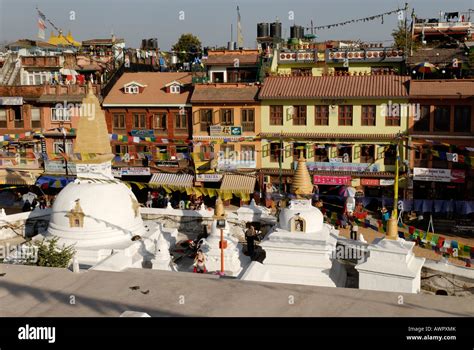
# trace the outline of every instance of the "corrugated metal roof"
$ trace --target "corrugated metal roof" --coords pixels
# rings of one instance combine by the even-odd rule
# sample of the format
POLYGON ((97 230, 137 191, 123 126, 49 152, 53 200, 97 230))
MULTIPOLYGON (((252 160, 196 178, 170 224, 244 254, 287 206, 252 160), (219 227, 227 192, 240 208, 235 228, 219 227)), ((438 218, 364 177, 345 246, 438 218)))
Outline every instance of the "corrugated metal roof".
POLYGON ((289 76, 267 77, 259 94, 259 99, 282 99, 286 98, 299 99, 345 98, 379 98, 388 97, 393 98, 397 97, 401 98, 408 97, 408 83, 410 78, 405 76, 389 75, 371 75, 369 76, 289 76))
POLYGON ((254 176, 249 176, 233 174, 224 174, 220 189, 223 190, 232 190, 245 192, 249 193, 253 193, 255 189, 255 185, 256 179, 254 176))
POLYGON ((149 182, 150 185, 163 186, 163 185, 176 186, 180 187, 189 188, 193 187, 193 183, 194 179, 193 175, 187 174, 162 173, 161 173, 155 173, 152 177, 149 182))
POLYGON ((450 80, 443 79, 445 80, 412 80, 410 84, 410 97, 415 98, 424 97, 431 98, 435 97, 454 98, 470 97, 474 96, 474 79, 460 79, 456 80, 448 79, 450 80))

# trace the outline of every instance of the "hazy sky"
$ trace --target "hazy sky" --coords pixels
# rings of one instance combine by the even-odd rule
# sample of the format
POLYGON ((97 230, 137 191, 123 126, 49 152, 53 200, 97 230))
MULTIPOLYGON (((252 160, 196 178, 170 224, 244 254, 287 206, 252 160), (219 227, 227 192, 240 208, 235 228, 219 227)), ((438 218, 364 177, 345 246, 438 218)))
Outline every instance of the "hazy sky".
MULTIPOLYGON (((59 27, 65 32, 71 30, 76 40, 110 37, 112 31, 119 37, 125 38, 127 47, 139 47, 142 38, 157 37, 161 49, 168 50, 181 33, 191 32, 199 36, 204 45, 225 45, 230 39, 230 24, 234 23, 234 41, 236 41, 236 5, 240 6, 245 47, 255 47, 256 27, 257 22, 272 22, 277 18, 283 23, 283 35, 289 36, 289 26, 294 23, 307 27, 312 19, 315 26, 324 25, 377 14, 395 9, 403 6, 405 1, 389 0, 333 0, 329 1, 307 0, 111 0, 0 0, 0 41, 11 41, 21 38, 37 39, 37 6, 59 27), (75 20, 70 20, 70 11, 75 11, 75 20), (289 19, 289 10, 294 12, 294 21, 289 19), (184 20, 180 20, 180 15, 184 10, 184 20)), ((360 39, 366 41, 382 41, 391 39, 390 33, 397 23, 396 14, 385 18, 383 25, 380 20, 370 22, 352 24, 348 26, 319 31, 317 40, 338 39, 360 39)), ((413 0, 408 3, 419 17, 438 17, 439 11, 454 12, 474 8, 474 0, 413 0)), ((46 37, 48 37, 52 27, 47 23, 46 37)))

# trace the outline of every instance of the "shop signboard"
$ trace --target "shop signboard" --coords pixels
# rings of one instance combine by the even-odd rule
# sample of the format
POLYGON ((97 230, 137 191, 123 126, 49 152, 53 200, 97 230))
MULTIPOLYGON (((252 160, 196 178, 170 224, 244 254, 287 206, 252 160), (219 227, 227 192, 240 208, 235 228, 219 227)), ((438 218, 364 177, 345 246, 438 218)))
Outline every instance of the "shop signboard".
POLYGON ((151 175, 149 167, 123 167, 125 168, 121 168, 121 176, 144 176, 151 175))
POLYGON ((393 186, 395 181, 393 180, 395 179, 380 179, 380 186, 393 186))
POLYGON ((245 160, 233 159, 219 158, 217 164, 217 170, 222 171, 229 171, 239 169, 255 169, 256 167, 256 161, 254 160, 245 160))
MULTIPOLYGON (((337 171, 360 172, 375 172, 379 171, 379 164, 361 163, 351 163, 337 162, 333 161, 331 162, 307 162, 307 166, 310 171, 337 171)), ((294 162, 294 170, 297 166, 297 162, 294 162)))
POLYGON ((157 167, 179 167, 179 162, 176 160, 156 160, 155 163, 157 167))
POLYGON ((315 184, 322 185, 350 185, 351 183, 351 177, 349 176, 328 176, 314 175, 313 179, 313 183, 315 184))
POLYGON ((210 136, 241 136, 242 134, 242 128, 239 126, 227 126, 214 125, 210 126, 210 136))
POLYGON ((153 137, 154 135, 154 131, 150 129, 133 129, 135 130, 131 130, 131 136, 138 137, 153 137))
POLYGON ((23 105, 23 97, 0 97, 0 105, 23 105))
MULTIPOLYGON (((44 162, 45 170, 46 173, 53 174, 66 174, 65 163, 63 160, 50 160, 46 159, 44 162)), ((77 174, 76 165, 75 163, 68 161, 67 164, 68 174, 71 175, 75 175, 77 174)))
POLYGON ((196 181, 203 182, 217 182, 221 181, 222 177, 222 174, 196 174, 196 181))
POLYGON ((380 186, 380 180, 378 179, 370 179, 365 178, 361 179, 361 185, 366 186, 380 186))
POLYGON ((425 168, 417 168, 415 167, 413 171, 413 179, 416 181, 424 181, 443 182, 464 183, 465 179, 465 171, 460 169, 447 169, 425 168))

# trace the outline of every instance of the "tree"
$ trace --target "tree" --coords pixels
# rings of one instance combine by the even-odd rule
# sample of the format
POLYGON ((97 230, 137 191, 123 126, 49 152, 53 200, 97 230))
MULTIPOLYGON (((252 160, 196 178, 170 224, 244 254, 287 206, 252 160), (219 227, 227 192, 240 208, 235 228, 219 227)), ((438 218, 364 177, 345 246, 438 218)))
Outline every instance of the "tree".
POLYGON ((410 49, 416 50, 419 44, 413 40, 410 28, 409 26, 405 27, 405 20, 399 23, 397 28, 392 31, 392 36, 394 40, 395 47, 398 49, 407 50, 407 53, 409 53, 410 49))
POLYGON ((69 265, 75 254, 75 250, 73 246, 65 246, 59 247, 57 243, 59 239, 56 237, 46 241, 45 239, 39 241, 35 241, 32 245, 37 252, 37 256, 30 258, 30 261, 26 264, 48 267, 52 267, 67 268, 69 265))
POLYGON ((177 43, 172 46, 172 50, 178 53, 178 57, 181 62, 191 62, 195 57, 199 55, 202 50, 201 43, 200 39, 196 36, 190 33, 186 33, 181 35, 177 43))

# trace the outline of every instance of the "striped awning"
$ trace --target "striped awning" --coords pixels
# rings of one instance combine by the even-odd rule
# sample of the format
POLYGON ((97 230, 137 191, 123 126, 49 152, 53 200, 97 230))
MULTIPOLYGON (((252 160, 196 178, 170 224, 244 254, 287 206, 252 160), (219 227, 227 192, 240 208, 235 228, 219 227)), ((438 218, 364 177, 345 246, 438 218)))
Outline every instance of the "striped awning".
POLYGON ((2 169, 0 171, 0 185, 34 185, 38 176, 40 175, 40 172, 30 171, 18 171, 2 169))
POLYGON ((255 189, 256 176, 249 176, 233 174, 225 174, 222 181, 221 185, 220 190, 226 190, 239 191, 249 193, 253 193, 255 189))
POLYGON ((150 185, 161 186, 173 186, 185 188, 192 188, 193 186, 194 176, 189 174, 162 173, 155 173, 152 177, 149 182, 150 185))

